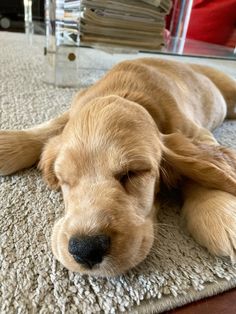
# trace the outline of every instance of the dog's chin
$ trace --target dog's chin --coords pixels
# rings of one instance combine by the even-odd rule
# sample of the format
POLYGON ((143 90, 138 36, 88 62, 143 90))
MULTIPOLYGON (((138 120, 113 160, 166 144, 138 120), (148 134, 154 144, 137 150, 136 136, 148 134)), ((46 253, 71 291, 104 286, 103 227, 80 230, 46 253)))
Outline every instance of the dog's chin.
POLYGON ((117 247, 106 256, 100 264, 94 265, 92 269, 85 268, 84 266, 78 263, 74 260, 73 256, 69 254, 68 249, 68 235, 64 232, 63 223, 63 218, 62 218, 56 222, 53 229, 51 241, 52 246, 52 250, 55 257, 61 264, 69 270, 73 272, 95 276, 102 277, 115 277, 125 273, 132 268, 133 268, 143 261, 147 256, 150 251, 153 244, 153 228, 150 224, 147 233, 147 225, 145 228, 141 229, 134 235, 129 237, 130 239, 134 238, 134 241, 130 241, 128 245, 123 245, 120 243, 122 250, 121 254, 117 253, 121 250, 117 247), (145 234, 139 231, 146 231, 145 234))

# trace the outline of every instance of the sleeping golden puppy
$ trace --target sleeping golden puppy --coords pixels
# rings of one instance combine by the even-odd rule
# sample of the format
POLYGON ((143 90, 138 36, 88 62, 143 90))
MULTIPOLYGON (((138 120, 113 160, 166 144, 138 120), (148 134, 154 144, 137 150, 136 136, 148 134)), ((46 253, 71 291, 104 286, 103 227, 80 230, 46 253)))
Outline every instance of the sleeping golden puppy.
POLYGON ((58 118, 33 128, 20 131, 0 131, 0 175, 7 175, 38 162, 44 178, 50 187, 62 189, 65 205, 65 214, 54 226, 52 237, 52 248, 55 256, 68 270, 102 276, 113 276, 124 272, 141 262, 148 254, 153 244, 155 219, 157 215, 160 184, 181 189, 183 197, 182 213, 190 234, 213 254, 221 256, 228 256, 234 261, 236 249, 236 152, 220 146, 210 132, 221 124, 226 117, 236 118, 236 82, 219 71, 203 66, 186 64, 164 60, 147 58, 123 62, 117 65, 94 85, 81 92, 75 97, 70 110, 58 118))

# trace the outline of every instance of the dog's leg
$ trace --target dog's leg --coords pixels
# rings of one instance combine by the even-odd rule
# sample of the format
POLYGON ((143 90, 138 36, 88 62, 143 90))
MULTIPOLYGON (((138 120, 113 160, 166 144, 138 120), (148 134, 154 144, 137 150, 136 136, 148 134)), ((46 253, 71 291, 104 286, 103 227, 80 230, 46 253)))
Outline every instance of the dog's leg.
POLYGON ((186 223, 187 228, 190 233, 197 242, 208 249, 212 254, 220 256, 229 256, 233 262, 235 261, 236 253, 236 197, 226 192, 218 190, 208 189, 199 185, 191 181, 187 181, 183 189, 184 203, 182 210, 182 214, 186 223))
POLYGON ((21 130, 4 130, 0 131, 0 175, 7 175, 15 172, 21 169, 29 167, 36 163, 39 159, 44 145, 47 140, 53 136, 61 133, 69 118, 69 113, 67 112, 56 118, 32 128, 21 130))
MULTIPOLYGON (((189 232, 197 242, 207 248, 212 254, 220 256, 229 256, 233 262, 236 257, 236 197, 229 193, 219 190, 206 188, 190 180, 185 182, 182 191, 184 200, 184 204, 182 210, 182 214, 189 232)), ((211 132, 205 129, 201 129, 197 138, 197 140, 203 143, 217 147, 218 143, 211 132)))

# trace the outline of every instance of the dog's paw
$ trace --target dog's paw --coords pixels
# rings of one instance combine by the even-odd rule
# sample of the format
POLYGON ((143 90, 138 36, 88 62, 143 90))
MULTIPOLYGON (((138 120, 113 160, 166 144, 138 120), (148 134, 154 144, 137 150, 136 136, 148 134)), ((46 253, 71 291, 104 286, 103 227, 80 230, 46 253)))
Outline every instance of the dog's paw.
POLYGON ((213 254, 219 256, 229 256, 232 262, 236 263, 236 197, 228 193, 216 190, 206 190, 206 193, 193 201, 187 201, 183 208, 183 213, 188 230, 195 240, 200 244, 205 247, 213 254))
POLYGON ((8 131, 2 130, 4 131, 0 131, 0 175, 6 175, 11 174, 21 169, 31 166, 37 159, 40 153, 39 148, 40 150, 41 144, 34 140, 27 132, 23 131, 8 131))

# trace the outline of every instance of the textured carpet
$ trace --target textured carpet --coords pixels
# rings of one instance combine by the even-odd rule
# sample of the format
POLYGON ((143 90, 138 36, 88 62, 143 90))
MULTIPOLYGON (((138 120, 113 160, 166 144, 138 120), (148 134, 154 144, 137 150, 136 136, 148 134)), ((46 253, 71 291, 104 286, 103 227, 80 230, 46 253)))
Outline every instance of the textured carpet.
MULTIPOLYGON (((63 204, 61 194, 49 190, 43 182, 38 171, 34 168, 11 176, 0 178, 0 313, 110 313, 128 312, 143 313, 160 312, 205 296, 215 294, 236 286, 236 270, 227 259, 214 258, 185 233, 181 224, 178 205, 171 201, 163 203, 159 219, 162 225, 151 253, 143 263, 125 275, 110 280, 85 276, 69 272, 54 260, 50 247, 50 235, 54 221, 63 214, 63 204)), ((43 83, 43 73, 42 38, 36 36, 33 47, 28 47, 23 35, 0 33, 0 116, 0 125, 2 129, 28 127, 52 117, 68 108, 75 89, 56 88, 43 83)), ((216 132, 217 138, 226 145, 235 147, 236 122, 227 122, 216 132)), ((81 70, 84 85, 98 77, 91 69, 90 76, 81 70)), ((220 61, 218 67, 222 66, 236 76, 236 66, 229 62, 224 64, 220 61)))

